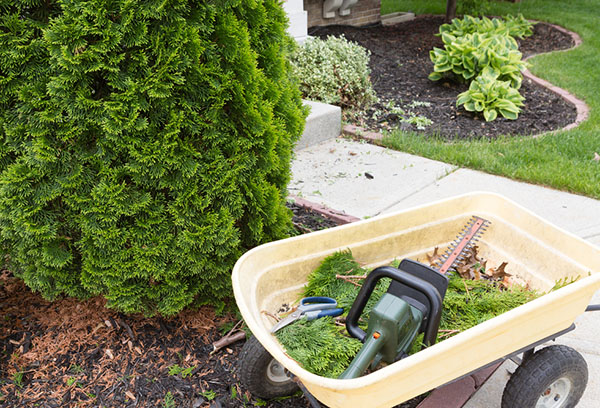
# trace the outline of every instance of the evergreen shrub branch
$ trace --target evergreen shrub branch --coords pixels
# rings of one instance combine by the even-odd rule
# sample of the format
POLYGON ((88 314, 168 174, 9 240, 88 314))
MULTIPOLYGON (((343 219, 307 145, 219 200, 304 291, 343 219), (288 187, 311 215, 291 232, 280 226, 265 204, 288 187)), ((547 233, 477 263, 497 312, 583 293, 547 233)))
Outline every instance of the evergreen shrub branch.
MULTIPOLYGON (((491 282, 485 279, 479 280, 462 279, 457 273, 450 273, 449 284, 443 303, 443 308, 437 341, 440 341, 510 310, 538 297, 540 293, 515 284, 508 289, 503 289, 498 282, 491 282)), ((329 317, 308 321, 300 320, 279 330, 276 335, 290 357, 296 360, 308 371, 325 377, 336 378, 346 369, 362 346, 360 341, 349 336, 345 328, 336 325, 334 319, 329 317)), ((328 296, 337 300, 339 306, 345 308, 342 317, 346 316, 360 289, 346 280, 337 278, 336 275, 360 275, 367 272, 354 259, 350 250, 336 253, 324 259, 318 268, 310 274, 302 296, 328 296)), ((390 281, 384 278, 378 283, 365 308, 359 324, 366 330, 368 319, 368 313, 386 291, 390 281)), ((422 334, 414 343, 410 353, 418 352, 421 348, 422 334)), ((394 261, 391 265, 397 267, 400 262, 394 261)))
POLYGON ((286 34, 286 14, 277 0, 238 0, 234 2, 178 0, 155 1, 127 0, 65 0, 61 2, 9 0, 0 7, 0 239, 14 273, 46 297, 104 295, 109 305, 125 312, 174 314, 193 302, 221 304, 230 293, 230 271, 237 258, 249 247, 285 236, 291 223, 284 199, 293 144, 301 134, 306 113, 287 58, 294 44, 286 34))

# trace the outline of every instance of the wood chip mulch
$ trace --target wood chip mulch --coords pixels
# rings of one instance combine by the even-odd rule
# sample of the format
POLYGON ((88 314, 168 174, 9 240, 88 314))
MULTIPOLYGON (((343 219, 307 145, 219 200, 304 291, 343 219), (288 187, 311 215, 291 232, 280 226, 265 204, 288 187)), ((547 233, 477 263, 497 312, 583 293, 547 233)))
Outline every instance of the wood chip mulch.
POLYGON ((103 298, 94 298, 84 301, 65 299, 49 302, 32 292, 8 271, 0 273, 0 309, 2 313, 0 324, 0 407, 219 407, 238 407, 252 401, 252 397, 240 389, 234 374, 239 344, 232 345, 211 356, 212 342, 223 336, 217 328, 235 320, 231 315, 217 316, 211 307, 185 311, 172 319, 125 316, 106 308, 103 298))
MULTIPOLYGON (((30 290, 8 271, 1 271, 0 279, 0 407, 193 407, 239 407, 243 406, 296 407, 308 406, 307 400, 300 395, 278 401, 262 402, 240 387, 236 374, 238 354, 244 342, 237 342, 213 354, 213 342, 222 339, 227 330, 237 322, 238 318, 230 314, 217 316, 213 308, 206 306, 196 310, 186 310, 170 320, 159 317, 147 318, 139 315, 127 316, 105 307, 106 301, 100 297, 82 301, 70 298, 49 302, 30 290)), ((298 234, 336 226, 335 222, 301 206, 289 202, 298 234)))

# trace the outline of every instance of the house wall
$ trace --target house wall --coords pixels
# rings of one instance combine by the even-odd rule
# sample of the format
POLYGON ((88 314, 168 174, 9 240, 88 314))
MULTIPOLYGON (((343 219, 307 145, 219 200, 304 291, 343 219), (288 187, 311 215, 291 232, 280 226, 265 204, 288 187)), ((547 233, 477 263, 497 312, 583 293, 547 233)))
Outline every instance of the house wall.
POLYGON ((350 16, 339 16, 336 12, 336 17, 325 19, 323 17, 323 4, 324 0, 304 0, 304 8, 308 13, 308 27, 340 24, 360 26, 381 21, 380 10, 380 6, 381 0, 359 0, 351 10, 350 16))
POLYGON ((303 42, 307 37, 307 13, 303 7, 303 0, 284 0, 283 7, 287 14, 289 19, 288 33, 299 42, 303 42))

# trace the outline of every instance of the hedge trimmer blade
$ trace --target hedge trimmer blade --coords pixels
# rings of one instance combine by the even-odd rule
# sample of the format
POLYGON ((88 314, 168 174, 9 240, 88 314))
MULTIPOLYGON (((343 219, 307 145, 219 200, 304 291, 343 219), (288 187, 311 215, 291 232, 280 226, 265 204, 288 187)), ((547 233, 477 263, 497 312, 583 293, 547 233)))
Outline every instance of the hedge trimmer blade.
POLYGON ((446 273, 449 269, 456 267, 458 262, 463 261, 463 253, 464 251, 472 248, 474 242, 477 242, 482 234, 486 231, 491 221, 489 221, 477 216, 473 216, 463 229, 451 246, 448 249, 440 258, 434 261, 434 267, 442 274, 446 273))

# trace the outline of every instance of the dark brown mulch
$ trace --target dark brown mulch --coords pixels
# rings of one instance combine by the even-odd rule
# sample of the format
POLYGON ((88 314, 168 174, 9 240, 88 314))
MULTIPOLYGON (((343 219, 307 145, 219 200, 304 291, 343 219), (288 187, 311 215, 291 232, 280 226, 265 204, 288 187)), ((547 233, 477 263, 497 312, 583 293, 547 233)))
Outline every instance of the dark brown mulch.
MULTIPOLYGON (((212 343, 224 336, 219 327, 229 327, 235 319, 232 315, 219 316, 209 307, 186 311, 171 319, 125 316, 104 307, 105 301, 99 298, 82 301, 67 299, 49 302, 32 292, 18 279, 5 270, 0 277, 0 306, 2 313, 0 324, 0 407, 229 407, 254 406, 262 403, 240 387, 236 374, 238 353, 244 343, 237 342, 212 355, 212 343)), ((307 407, 304 397, 297 396, 286 400, 269 402, 266 407, 307 407)))
MULTIPOLYGON (((49 302, 32 292, 8 271, 1 271, 0 279, 0 407, 156 407, 221 407, 264 406, 270 408, 308 407, 309 403, 301 394, 278 401, 264 402, 254 397, 241 387, 237 375, 237 361, 243 342, 234 343, 213 354, 213 343, 222 338, 226 330, 233 326, 237 319, 231 314, 219 316, 209 307, 186 311, 171 319, 126 316, 106 308, 104 299, 94 298, 84 301, 65 299, 49 302)), ((294 223, 309 231, 337 225, 314 211, 289 203, 294 213, 294 223)), ((414 408, 425 396, 421 396, 398 406, 402 408, 414 408)))
POLYGON ((305 232, 315 231, 337 226, 338 224, 334 221, 319 214, 305 207, 290 202, 287 206, 292 210, 293 214, 292 220, 296 228, 301 232, 307 233, 305 232))
MULTIPOLYGON (((437 134, 449 139, 478 138, 494 138, 500 135, 529 135, 559 129, 573 122, 576 117, 575 107, 550 91, 525 79, 520 91, 525 98, 525 107, 517 120, 498 119, 492 122, 486 122, 480 117, 455 106, 457 95, 467 89, 467 85, 444 80, 433 82, 427 78, 432 71, 433 65, 429 57, 429 51, 434 47, 443 47, 441 39, 435 35, 443 21, 441 16, 421 16, 411 21, 386 27, 380 25, 361 28, 345 26, 331 26, 312 29, 310 34, 321 37, 343 35, 348 39, 354 41, 370 50, 371 58, 372 82, 380 101, 355 120, 355 124, 373 130, 389 130, 399 127, 405 130, 418 130, 415 125, 400 122, 398 115, 393 113, 387 105, 392 101, 395 106, 432 120, 433 124, 421 131, 428 135, 437 134), (410 107, 413 102, 424 102, 431 105, 410 107)), ((574 44, 570 36, 545 23, 539 23, 534 26, 534 35, 520 41, 520 47, 525 56, 538 53, 571 48, 574 44)))

